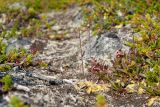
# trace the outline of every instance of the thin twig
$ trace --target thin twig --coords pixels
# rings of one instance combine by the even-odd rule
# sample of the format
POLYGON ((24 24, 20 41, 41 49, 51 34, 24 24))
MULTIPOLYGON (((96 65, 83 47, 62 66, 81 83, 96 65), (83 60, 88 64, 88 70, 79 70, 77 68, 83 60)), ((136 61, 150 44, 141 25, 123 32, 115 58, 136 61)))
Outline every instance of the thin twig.
POLYGON ((89 55, 91 59, 91 32, 90 31, 91 27, 91 23, 89 23, 89 32, 88 36, 89 44, 89 55))
POLYGON ((25 63, 26 59, 27 58, 23 59, 20 63, 10 63, 0 64, 0 66, 8 65, 13 66, 21 66, 25 63))
POLYGON ((83 73, 84 75, 84 66, 83 57, 82 46, 81 35, 81 31, 82 30, 78 29, 79 35, 78 33, 79 38, 80 48, 81 60, 81 70, 83 73))
MULTIPOLYGON (((137 56, 137 53, 135 40, 135 35, 132 35, 133 42, 134 48, 134 55, 137 56)), ((137 60, 137 57, 136 58, 137 60)))

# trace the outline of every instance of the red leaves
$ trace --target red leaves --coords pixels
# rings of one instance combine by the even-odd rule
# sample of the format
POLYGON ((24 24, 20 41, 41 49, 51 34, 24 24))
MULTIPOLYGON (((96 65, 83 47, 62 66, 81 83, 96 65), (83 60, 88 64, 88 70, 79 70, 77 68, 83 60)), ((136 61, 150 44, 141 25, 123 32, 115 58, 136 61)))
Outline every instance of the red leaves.
POLYGON ((106 72, 108 70, 108 66, 103 63, 105 62, 101 61, 101 63, 99 60, 99 62, 95 59, 93 58, 90 63, 91 63, 91 67, 89 68, 89 72, 96 73, 102 72, 106 72))
MULTIPOLYGON (((90 60, 91 67, 89 68, 89 72, 96 73, 101 73, 99 72, 108 73, 112 73, 112 72, 109 68, 107 64, 106 66, 103 60, 100 60, 98 61, 94 58, 92 58, 91 62, 90 60)), ((123 50, 117 50, 115 53, 116 58, 121 58, 125 56, 124 52, 121 51, 123 50)))
POLYGON ((116 58, 120 58, 124 56, 124 52, 121 51, 123 50, 117 50, 115 53, 116 58))

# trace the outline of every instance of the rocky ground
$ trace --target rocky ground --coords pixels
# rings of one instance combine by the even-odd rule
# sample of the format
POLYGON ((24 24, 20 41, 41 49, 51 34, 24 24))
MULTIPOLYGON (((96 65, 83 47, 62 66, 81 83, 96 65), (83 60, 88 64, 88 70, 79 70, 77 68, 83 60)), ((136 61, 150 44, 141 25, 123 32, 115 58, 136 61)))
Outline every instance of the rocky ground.
MULTIPOLYGON (((106 59, 106 63, 110 65, 110 59, 115 57, 115 53, 118 49, 122 49, 127 52, 128 48, 123 45, 125 39, 131 40, 132 38, 131 36, 132 32, 129 28, 129 25, 125 27, 114 33, 107 33, 101 34, 97 37, 91 37, 89 29, 79 30, 80 26, 84 23, 83 19, 82 12, 80 7, 74 7, 61 12, 57 12, 53 11, 48 13, 44 13, 39 15, 41 17, 45 15, 49 21, 56 20, 57 23, 48 30, 43 29, 49 39, 39 39, 35 38, 31 40, 32 39, 24 38, 19 40, 17 39, 14 40, 11 45, 9 45, 8 49, 13 46, 17 46, 21 45, 26 48, 30 47, 39 49, 40 51, 34 59, 35 60, 43 60, 49 64, 49 68, 30 67, 26 69, 20 68, 18 66, 14 68, 8 73, 14 77, 15 84, 14 85, 14 89, 4 96, 4 98, 0 106, 3 107, 7 107, 7 103, 11 95, 15 95, 19 97, 23 101, 27 104, 31 105, 31 107, 94 107, 96 102, 95 96, 98 92, 89 94, 85 92, 85 87, 83 87, 79 90, 77 90, 76 85, 79 82, 83 82, 93 80, 94 76, 87 71, 87 61, 92 57, 106 59), (55 37, 54 34, 60 35, 62 37, 55 37), (84 71, 82 68, 82 59, 83 60, 84 71), (26 44, 23 43, 26 41, 26 44), (80 56, 83 54, 83 57, 80 56)), ((148 96, 146 95, 128 94, 120 95, 108 90, 104 91, 98 93, 104 94, 106 98, 108 103, 108 107, 145 107, 148 96)))

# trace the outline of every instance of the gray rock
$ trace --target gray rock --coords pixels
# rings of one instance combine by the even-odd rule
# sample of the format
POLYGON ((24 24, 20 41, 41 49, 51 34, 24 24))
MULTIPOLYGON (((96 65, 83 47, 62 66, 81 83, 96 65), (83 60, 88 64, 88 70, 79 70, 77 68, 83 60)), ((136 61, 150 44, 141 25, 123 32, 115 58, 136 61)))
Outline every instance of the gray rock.
POLYGON ((0 99, 0 107, 9 107, 8 104, 8 102, 4 99, 0 99))
POLYGON ((84 59, 96 58, 97 59, 103 59, 110 58, 110 59, 114 57, 114 54, 115 52, 123 47, 119 37, 114 33, 107 33, 109 32, 105 33, 95 36, 91 37, 87 44, 86 43, 84 54, 84 59))
POLYGON ((57 25, 56 25, 51 28, 53 31, 57 31, 61 29, 61 27, 57 25))
POLYGON ((22 3, 16 2, 17 3, 13 3, 13 4, 9 6, 9 9, 13 10, 17 10, 26 11, 27 10, 26 6, 22 3))
POLYGON ((17 39, 12 38, 6 42, 8 42, 7 45, 8 43, 8 47, 6 49, 6 54, 10 53, 8 52, 14 49, 24 48, 25 49, 29 49, 30 45, 32 44, 30 40, 26 38, 21 39, 23 38, 17 39))
MULTIPOLYGON (((68 21, 67 26, 71 28, 76 28, 81 27, 81 25, 85 22, 83 20, 84 18, 82 14, 82 12, 81 8, 74 8, 76 9, 72 9, 70 14, 72 14, 73 19, 70 21, 68 21)), ((69 14, 69 13, 68 12, 68 14, 69 14)))

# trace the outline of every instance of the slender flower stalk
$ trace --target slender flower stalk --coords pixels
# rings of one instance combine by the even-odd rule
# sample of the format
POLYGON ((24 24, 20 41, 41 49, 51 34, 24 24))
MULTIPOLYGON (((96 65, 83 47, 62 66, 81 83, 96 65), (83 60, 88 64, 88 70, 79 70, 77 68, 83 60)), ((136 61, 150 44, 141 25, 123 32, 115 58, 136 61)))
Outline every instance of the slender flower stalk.
POLYGON ((81 34, 81 30, 79 28, 78 31, 79 35, 78 33, 79 38, 80 48, 81 60, 81 73, 82 71, 84 75, 84 68, 83 55, 82 45, 81 34))

